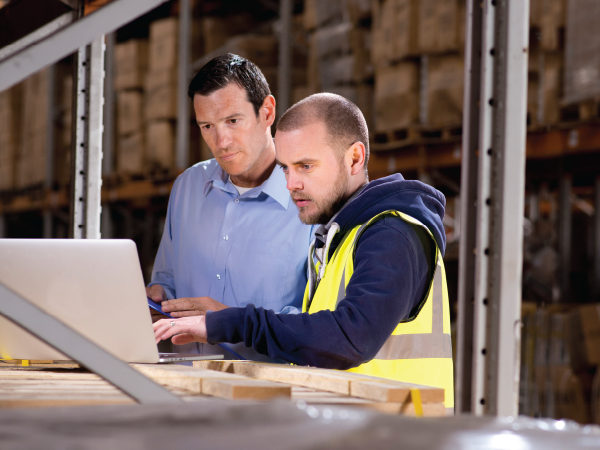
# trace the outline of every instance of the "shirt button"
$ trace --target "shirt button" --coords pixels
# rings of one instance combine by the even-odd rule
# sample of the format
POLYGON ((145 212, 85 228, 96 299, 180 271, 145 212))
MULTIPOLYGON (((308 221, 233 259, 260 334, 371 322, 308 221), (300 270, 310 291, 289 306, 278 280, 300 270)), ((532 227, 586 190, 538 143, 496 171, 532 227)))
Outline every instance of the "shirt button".
POLYGON ((235 203, 239 203, 239 199, 236 198, 234 201, 235 203))
POLYGON ((216 275, 217 279, 221 280, 219 279, 221 278, 219 274, 216 275))
POLYGON ((228 235, 226 235, 222 238, 225 240, 228 240, 228 235))

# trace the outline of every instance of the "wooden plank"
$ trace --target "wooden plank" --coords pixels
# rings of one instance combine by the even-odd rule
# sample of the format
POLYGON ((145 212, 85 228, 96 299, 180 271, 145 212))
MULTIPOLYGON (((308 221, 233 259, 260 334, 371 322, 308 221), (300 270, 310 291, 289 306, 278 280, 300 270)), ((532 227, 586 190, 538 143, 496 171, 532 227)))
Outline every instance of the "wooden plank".
POLYGON ((379 402, 391 402, 402 403, 411 402, 410 390, 416 388, 420 390, 423 403, 444 403, 444 389, 400 382, 348 372, 337 371, 326 369, 263 363, 232 361, 194 361, 194 367, 223 371, 259 379, 280 382, 317 389, 379 402))
POLYGON ((247 378, 241 375, 193 367, 178 365, 150 365, 134 364, 132 367, 161 384, 180 388, 194 393, 214 396, 232 400, 265 400, 277 397, 291 398, 291 387, 282 384, 247 378))
POLYGON ((322 372, 317 369, 308 369, 295 366, 291 366, 280 364, 259 363, 234 361, 219 361, 217 365, 212 361, 194 361, 194 367, 216 370, 232 373, 258 379, 285 383, 339 393, 345 395, 350 395, 350 383, 348 378, 331 372, 322 372))
POLYGON ((229 379, 209 378, 202 381, 202 394, 209 395, 230 400, 268 400, 281 397, 286 398, 291 398, 291 387, 284 384, 260 380, 252 379, 238 380, 240 379, 229 379))

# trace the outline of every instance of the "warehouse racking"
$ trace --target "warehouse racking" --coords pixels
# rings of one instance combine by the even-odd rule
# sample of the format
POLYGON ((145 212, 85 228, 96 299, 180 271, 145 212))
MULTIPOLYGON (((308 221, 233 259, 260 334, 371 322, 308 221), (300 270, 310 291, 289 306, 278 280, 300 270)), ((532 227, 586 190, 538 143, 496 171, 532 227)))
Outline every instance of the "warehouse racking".
MULTIPOLYGON (((380 39, 377 49, 384 47, 388 24, 378 22, 378 15, 394 2, 377 0, 373 10, 370 2, 353 2, 349 13, 327 8, 336 2, 273 2, 256 0, 268 22, 281 15, 277 73, 277 97, 282 110, 294 98, 325 89, 354 97, 364 111, 371 111, 370 121, 374 130, 369 170, 373 179, 396 172, 431 183, 451 197, 458 195, 469 130, 461 124, 461 114, 434 120, 430 117, 440 103, 431 105, 431 93, 437 81, 431 76, 440 60, 458 65, 467 32, 455 30, 456 40, 439 39, 424 43, 410 33, 404 49, 386 49, 387 53, 368 56, 374 63, 370 69, 363 53, 368 46, 363 39, 346 49, 335 47, 332 37, 345 33, 356 37, 372 27, 371 46, 380 39), (380 73, 399 70, 410 78, 410 115, 388 126, 377 124, 378 111, 389 112, 395 105, 377 104, 380 73), (296 22, 292 16, 304 6, 305 43, 292 34, 296 22), (295 83, 294 51, 307 59, 308 72, 295 83), (375 102, 369 102, 369 91, 374 92, 375 102), (330 45, 322 49, 323 41, 330 45)), ((185 88, 191 72, 210 57, 232 47, 232 43, 223 42, 195 61, 181 55, 190 55, 195 15, 188 13, 198 6, 186 0, 164 6, 159 16, 178 16, 176 115, 176 128, 172 167, 165 171, 148 171, 127 176, 114 170, 118 165, 118 153, 115 147, 115 122, 107 119, 118 107, 118 97, 113 96, 115 49, 119 32, 106 35, 106 69, 103 152, 103 183, 95 185, 99 199, 86 198, 88 219, 70 213, 69 209, 83 195, 72 193, 66 184, 57 183, 51 162, 59 156, 50 132, 46 133, 45 160, 39 182, 0 192, 0 237, 65 237, 75 234, 82 224, 87 236, 120 237, 134 238, 138 244, 144 272, 148 278, 162 227, 169 193, 175 177, 191 163, 209 156, 190 126, 190 110, 185 88), (103 208, 102 224, 92 224, 100 215, 91 203, 103 208)), ((522 93, 528 100, 529 125, 526 141, 526 198, 528 219, 535 223, 540 216, 550 217, 555 226, 555 238, 561 276, 558 285, 558 300, 581 299, 581 292, 573 289, 573 275, 585 273, 573 270, 574 248, 573 235, 580 233, 596 234, 586 256, 594 268, 578 282, 590 285, 585 300, 597 300, 600 289, 600 203, 600 183, 596 177, 600 170, 600 119, 594 98, 582 97, 560 106, 560 90, 556 86, 556 55, 561 53, 566 27, 558 1, 545 0, 532 3, 532 25, 530 35, 542 37, 530 40, 531 48, 529 83, 533 93, 522 93), (583 215, 590 220, 577 220, 583 215)), ((461 199, 453 199, 446 224, 455 238, 480 234, 465 218, 470 204, 463 192, 461 199)), ((86 4, 80 16, 111 7, 111 2, 95 1, 86 4)), ((462 92, 454 82, 448 90, 450 99, 462 109, 462 92)), ((47 33, 67 24, 66 12, 53 21, 47 33)), ((81 169, 82 179, 74 181, 75 188, 85 185, 89 171, 81 169)), ((446 257, 449 261, 460 254, 456 244, 446 257)), ((48 79, 52 80, 61 69, 49 69, 48 79)), ((53 98, 49 92, 46 108, 52 112, 53 98)), ((62 65, 76 65, 75 58, 67 58, 62 65)), ((435 2, 422 1, 421 8, 431 7, 435 2)), ((452 13, 465 16, 468 8, 452 13)), ((456 295, 464 303, 469 294, 456 295)), ((513 240, 520 241, 519 233, 511 233, 513 240)), ((443 73, 455 70, 444 65, 443 73)), ((75 157, 75 161, 85 164, 85 159, 75 157)), ((463 286, 475 282, 464 279, 463 286)), ((461 260, 467 259, 462 248, 461 260)), ((100 164, 91 164, 98 171, 100 164)), ((478 191, 473 186, 471 196, 478 191)))

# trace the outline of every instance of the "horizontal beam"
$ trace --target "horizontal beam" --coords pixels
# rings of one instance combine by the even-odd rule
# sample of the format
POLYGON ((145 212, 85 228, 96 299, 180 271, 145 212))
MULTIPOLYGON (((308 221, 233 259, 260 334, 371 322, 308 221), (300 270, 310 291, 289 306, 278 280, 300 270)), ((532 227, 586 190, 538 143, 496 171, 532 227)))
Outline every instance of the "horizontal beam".
POLYGON ((87 45, 94 39, 102 35, 113 31, 137 18, 165 2, 167 0, 116 0, 95 12, 61 29, 0 62, 0 92, 7 89, 47 66, 56 62, 73 53, 80 47, 87 45))
POLYGON ((178 403, 183 402, 180 398, 140 373, 91 341, 0 283, 0 314, 49 345, 103 378, 140 403, 145 404, 157 404, 178 403))
POLYGON ((1 48, 0 49, 0 61, 12 55, 37 41, 38 41, 48 36, 63 27, 69 24, 73 21, 73 12, 69 12, 62 15, 13 43, 1 48))

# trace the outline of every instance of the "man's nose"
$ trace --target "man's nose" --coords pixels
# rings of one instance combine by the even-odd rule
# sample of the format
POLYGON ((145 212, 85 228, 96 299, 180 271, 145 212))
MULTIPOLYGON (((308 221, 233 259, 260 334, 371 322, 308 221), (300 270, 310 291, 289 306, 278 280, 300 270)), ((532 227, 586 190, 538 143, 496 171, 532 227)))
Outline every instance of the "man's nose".
POLYGON ((295 174, 294 174, 292 170, 289 170, 287 175, 286 176, 287 186, 286 184, 287 189, 291 192, 294 191, 302 190, 303 186, 299 177, 295 174))
POLYGON ((218 148, 225 149, 229 147, 232 142, 231 136, 228 130, 221 128, 221 130, 218 126, 216 129, 217 139, 216 141, 218 148))

